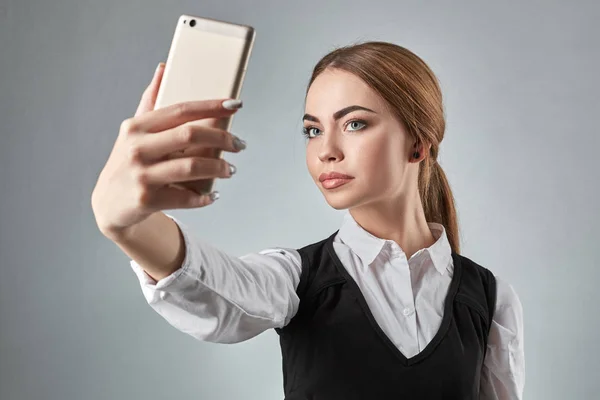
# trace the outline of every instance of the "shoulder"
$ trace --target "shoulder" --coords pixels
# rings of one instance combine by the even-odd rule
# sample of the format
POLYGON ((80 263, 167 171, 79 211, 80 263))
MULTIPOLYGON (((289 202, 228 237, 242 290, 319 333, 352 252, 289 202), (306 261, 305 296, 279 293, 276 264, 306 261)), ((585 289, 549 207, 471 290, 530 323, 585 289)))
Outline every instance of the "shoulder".
POLYGON ((522 325, 523 315, 523 308, 519 297, 513 286, 503 278, 496 275, 495 277, 496 283, 496 304, 494 316, 494 321, 504 326, 508 325, 516 327, 522 325))
POLYGON ((489 269, 465 256, 453 252, 454 269, 456 270, 458 263, 460 266, 460 286, 459 293, 475 299, 486 302, 488 321, 490 320, 489 316, 495 307, 496 299, 496 281, 495 276, 489 269))
POLYGON ((477 262, 470 258, 460 254, 453 253, 454 255, 454 259, 459 261, 464 272, 469 275, 473 275, 474 279, 479 279, 484 281, 487 283, 490 281, 495 281, 495 277, 492 271, 481 264, 477 262))
POLYGON ((269 257, 281 261, 294 264, 297 267, 307 264, 324 251, 325 245, 328 239, 332 238, 333 235, 328 238, 323 239, 313 243, 308 244, 298 248, 287 247, 283 246, 276 246, 266 247, 259 251, 246 254, 240 257, 246 259, 254 257, 269 257))
POLYGON ((312 243, 305 245, 301 247, 296 250, 300 258, 302 263, 308 267, 317 264, 319 264, 322 257, 326 252, 327 244, 333 241, 337 235, 338 231, 336 231, 328 237, 312 243))
POLYGON ((323 239, 313 243, 307 244, 296 250, 300 253, 304 255, 312 254, 321 252, 324 250, 328 240, 332 239, 337 233, 337 230, 332 236, 323 239))
POLYGON ((464 271, 467 275, 471 274, 471 279, 476 279, 480 280, 484 283, 487 283, 494 295, 494 301, 495 315, 506 309, 513 309, 517 312, 522 312, 522 308, 520 300, 513 286, 503 278, 497 275, 491 270, 467 257, 460 255, 459 257, 464 271))

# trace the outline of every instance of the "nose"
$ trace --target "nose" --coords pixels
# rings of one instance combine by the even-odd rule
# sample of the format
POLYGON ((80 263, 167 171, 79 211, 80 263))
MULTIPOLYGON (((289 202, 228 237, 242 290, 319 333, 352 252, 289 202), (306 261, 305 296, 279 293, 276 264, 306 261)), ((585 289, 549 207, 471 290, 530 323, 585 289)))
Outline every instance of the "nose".
POLYGON ((337 162, 341 161, 344 157, 343 152, 334 133, 329 135, 323 135, 320 141, 319 146, 318 156, 321 162, 337 162))

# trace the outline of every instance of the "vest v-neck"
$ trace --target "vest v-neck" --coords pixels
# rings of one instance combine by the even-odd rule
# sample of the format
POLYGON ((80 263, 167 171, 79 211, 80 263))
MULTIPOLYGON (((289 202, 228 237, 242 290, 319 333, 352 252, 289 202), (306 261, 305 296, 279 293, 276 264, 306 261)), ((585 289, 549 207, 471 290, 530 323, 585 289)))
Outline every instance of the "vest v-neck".
POLYGON ((334 239, 338 231, 328 238, 325 244, 325 248, 333 261, 335 266, 338 271, 346 280, 354 297, 359 304, 372 327, 384 343, 390 350, 404 365, 409 366, 417 363, 425 359, 432 353, 442 340, 448 331, 453 318, 453 314, 452 309, 461 278, 462 270, 460 259, 456 253, 452 252, 453 262, 454 262, 453 275, 445 300, 444 307, 444 314, 439 329, 432 339, 422 351, 412 357, 408 358, 400 351, 383 330, 377 322, 363 294, 355 280, 346 269, 339 258, 333 246, 334 239))

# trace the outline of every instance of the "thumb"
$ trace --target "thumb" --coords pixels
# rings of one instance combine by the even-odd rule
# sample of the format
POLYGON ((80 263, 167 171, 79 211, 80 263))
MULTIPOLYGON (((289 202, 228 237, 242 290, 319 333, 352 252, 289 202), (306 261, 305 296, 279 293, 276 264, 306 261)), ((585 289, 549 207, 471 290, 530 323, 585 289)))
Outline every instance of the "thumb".
POLYGON ((144 91, 137 109, 135 115, 136 116, 140 115, 153 110, 155 105, 156 99, 161 82, 165 67, 165 63, 161 62, 157 67, 155 71, 154 75, 150 83, 144 91))

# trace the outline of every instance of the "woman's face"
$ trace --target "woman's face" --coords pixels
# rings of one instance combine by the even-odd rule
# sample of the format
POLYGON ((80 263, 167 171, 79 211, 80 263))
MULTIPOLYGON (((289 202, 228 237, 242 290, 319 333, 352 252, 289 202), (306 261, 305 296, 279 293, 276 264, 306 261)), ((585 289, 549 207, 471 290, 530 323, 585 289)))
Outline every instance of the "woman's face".
POLYGON ((413 142, 408 136, 404 127, 389 110, 384 100, 358 77, 345 71, 334 69, 328 69, 318 76, 311 85, 307 94, 304 121, 304 132, 309 136, 306 152, 306 161, 310 174, 330 205, 336 209, 347 209, 371 203, 399 199, 406 190, 407 182, 411 182, 410 174, 417 172, 418 163, 409 163, 410 156, 414 153, 413 142), (322 182, 319 179, 320 175, 332 171, 352 176, 350 180, 322 182), (355 106, 363 107, 371 111, 357 109, 350 112, 342 111, 355 106), (343 182, 341 186, 326 188, 343 182))

